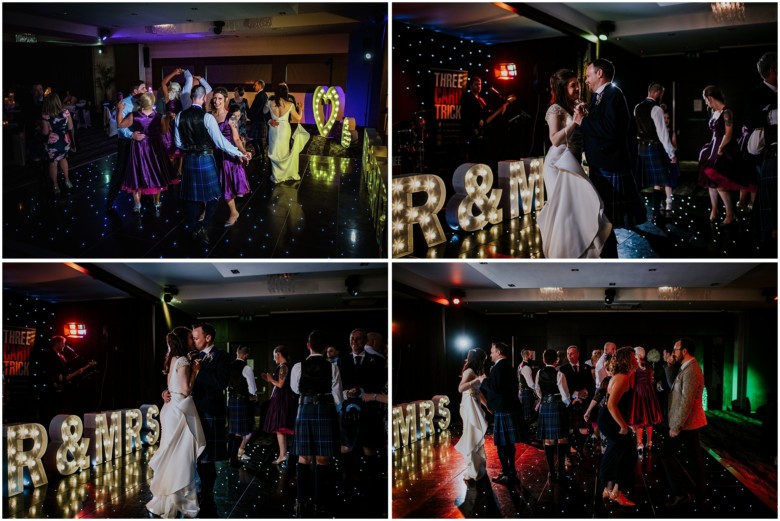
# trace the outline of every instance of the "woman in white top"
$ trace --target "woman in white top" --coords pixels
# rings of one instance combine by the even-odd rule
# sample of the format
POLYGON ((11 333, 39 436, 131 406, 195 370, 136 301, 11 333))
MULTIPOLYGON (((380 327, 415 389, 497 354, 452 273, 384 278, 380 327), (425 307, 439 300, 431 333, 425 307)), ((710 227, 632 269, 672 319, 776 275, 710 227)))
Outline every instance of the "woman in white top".
POLYGON ((484 368, 487 355, 482 349, 470 349, 461 372, 461 381, 457 389, 462 393, 460 412, 463 424, 463 434, 454 448, 467 459, 467 466, 464 479, 467 484, 472 484, 486 475, 486 456, 484 448, 485 435, 488 425, 480 404, 486 402, 480 391, 480 386, 486 377, 484 368))
POLYGON ((299 155, 311 136, 299 123, 295 133, 291 132, 291 118, 295 122, 300 120, 300 107, 289 101, 289 93, 287 85, 283 83, 276 86, 275 95, 269 99, 267 104, 264 108, 264 113, 270 112, 273 124, 269 127, 268 138, 268 155, 272 168, 271 180, 276 184, 290 180, 300 180, 299 167, 299 155), (291 134, 293 139, 292 148, 290 144, 291 134))

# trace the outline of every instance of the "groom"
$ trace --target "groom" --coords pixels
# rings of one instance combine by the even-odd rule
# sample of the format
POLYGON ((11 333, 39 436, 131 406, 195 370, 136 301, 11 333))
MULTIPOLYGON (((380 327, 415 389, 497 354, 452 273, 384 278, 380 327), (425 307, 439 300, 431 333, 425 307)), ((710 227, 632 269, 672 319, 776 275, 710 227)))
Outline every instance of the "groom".
POLYGON ((507 358, 510 349, 507 344, 499 342, 492 345, 490 353, 491 359, 494 363, 489 375, 481 385, 481 389, 485 394, 488 408, 494 412, 494 439, 502 469, 502 473, 491 481, 499 484, 508 485, 512 482, 520 482, 515 465, 515 444, 521 442, 523 424, 519 414, 520 404, 517 396, 518 382, 517 377, 511 363, 507 358))
POLYGON ((575 112, 575 122, 580 125, 584 139, 584 147, 591 180, 604 203, 604 212, 613 227, 601 253, 602 258, 618 258, 617 241, 614 231, 614 227, 631 227, 646 220, 646 211, 632 174, 627 138, 629 131, 630 115, 625 97, 620 89, 612 83, 615 73, 614 65, 608 60, 600 58, 591 62, 586 69, 586 83, 593 94, 587 117, 581 104, 575 112))

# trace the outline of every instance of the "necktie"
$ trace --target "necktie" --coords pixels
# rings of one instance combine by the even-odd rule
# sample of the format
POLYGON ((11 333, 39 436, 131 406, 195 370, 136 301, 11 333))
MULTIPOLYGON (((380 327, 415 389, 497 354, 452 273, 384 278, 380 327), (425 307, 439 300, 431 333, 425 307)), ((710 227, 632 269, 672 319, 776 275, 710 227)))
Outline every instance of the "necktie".
POLYGON ((577 373, 578 371, 578 365, 575 364, 573 367, 574 372, 577 373))
POLYGON ((200 353, 199 351, 198 357, 201 361, 202 360, 206 357, 206 353, 203 351, 201 351, 200 353))
POLYGON ((592 106, 596 103, 598 95, 595 92, 591 94, 591 96, 590 105, 592 106))
POLYGON ((359 368, 361 364, 361 361, 362 357, 360 356, 355 356, 354 359, 356 368, 359 368))

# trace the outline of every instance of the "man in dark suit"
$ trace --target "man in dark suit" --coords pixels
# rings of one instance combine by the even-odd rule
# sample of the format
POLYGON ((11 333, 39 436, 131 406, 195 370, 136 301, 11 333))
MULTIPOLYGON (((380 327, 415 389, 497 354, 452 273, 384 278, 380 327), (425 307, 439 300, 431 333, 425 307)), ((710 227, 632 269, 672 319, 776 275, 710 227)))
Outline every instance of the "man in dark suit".
POLYGON ((575 122, 580 125, 584 139, 584 148, 589 170, 589 175, 604 204, 604 211, 613 226, 613 230, 606 242, 601 257, 617 258, 617 243, 614 228, 629 228, 646 221, 646 212, 635 181, 632 174, 627 138, 629 131, 630 114, 625 97, 620 89, 612 83, 615 72, 614 66, 610 61, 600 58, 590 63, 586 70, 586 82, 592 93, 591 103, 586 117, 584 106, 580 105, 575 112, 575 122))
POLYGON ((205 517, 218 517, 214 497, 214 487, 217 475, 215 461, 227 459, 227 442, 225 392, 229 382, 229 372, 230 356, 225 352, 214 347, 215 329, 211 324, 203 322, 194 325, 192 331, 193 340, 198 353, 197 357, 200 361, 200 369, 193 385, 192 394, 206 438, 206 448, 198 460, 197 468, 201 481, 200 516, 205 517))
POLYGON ((489 375, 482 383, 481 390, 485 395, 488 408, 494 412, 494 439, 502 469, 501 474, 491 480, 496 483, 507 485, 513 482, 520 482, 515 465, 515 444, 522 441, 523 425, 520 413, 520 404, 517 396, 518 382, 515 370, 507 357, 509 353, 509 346, 501 341, 492 345, 490 353, 491 359, 494 363, 489 375))
POLYGON ((571 397, 571 402, 568 407, 570 434, 569 439, 571 447, 580 452, 587 436, 579 433, 579 429, 583 424, 583 415, 589 403, 589 394, 595 385, 590 369, 579 361, 580 355, 579 349, 575 344, 567 348, 567 363, 560 368, 560 372, 564 374, 571 397))
POLYGON ((253 158, 263 158, 267 153, 267 132, 266 119, 264 115, 263 110, 268 101, 268 96, 265 90, 265 82, 262 80, 257 80, 254 84, 254 89, 256 94, 247 114, 251 122, 251 142, 255 150, 253 158))
POLYGON ((752 130, 763 128, 765 145, 758 158, 758 205, 762 237, 765 240, 773 242, 777 241, 777 167, 778 155, 777 140, 778 132, 777 105, 778 101, 777 62, 777 53, 769 52, 761 56, 757 64, 757 69, 763 80, 761 84, 755 88, 750 97, 745 111, 745 124, 752 130))
POLYGON ((387 379, 387 368, 385 360, 378 356, 370 354, 365 351, 367 331, 359 328, 352 331, 350 335, 350 352, 341 358, 338 364, 344 391, 345 404, 341 412, 341 451, 345 456, 345 467, 355 467, 354 458, 347 456, 356 447, 362 447, 371 474, 379 472, 382 463, 377 457, 377 448, 385 446, 384 423, 379 402, 373 401, 364 401, 364 395, 382 393, 387 379), (359 419, 355 420, 351 415, 352 405, 360 409, 359 419))

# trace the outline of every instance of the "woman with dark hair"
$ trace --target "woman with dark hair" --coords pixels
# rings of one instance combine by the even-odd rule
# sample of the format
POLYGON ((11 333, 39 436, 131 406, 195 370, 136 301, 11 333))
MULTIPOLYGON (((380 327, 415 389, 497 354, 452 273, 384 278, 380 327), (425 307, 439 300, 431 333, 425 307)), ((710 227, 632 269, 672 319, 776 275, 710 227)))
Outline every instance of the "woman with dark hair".
POLYGON ((42 120, 41 133, 46 139, 46 150, 49 161, 49 174, 53 184, 54 195, 58 196, 60 192, 58 181, 58 166, 62 171, 67 189, 73 188, 69 176, 67 155, 71 145, 71 135, 73 131, 73 122, 69 111, 64 109, 59 97, 56 93, 50 93, 43 100, 41 108, 41 116, 42 120))
POLYGON ((606 439, 606 446, 599 469, 599 479, 604 484, 603 499, 614 501, 619 505, 629 507, 636 505, 619 490, 620 485, 625 486, 631 482, 637 455, 628 425, 633 397, 633 371, 636 366, 636 358, 632 347, 619 348, 609 363, 609 369, 613 374, 607 388, 606 405, 599 408, 598 422, 599 430, 606 439))
POLYGON ((296 397, 291 388, 288 377, 290 372, 289 356, 286 348, 281 345, 274 348, 273 353, 274 361, 277 365, 272 375, 266 372, 261 374, 262 379, 274 386, 263 428, 265 432, 276 434, 279 448, 279 456, 273 463, 279 465, 287 460, 287 441, 286 436, 294 434, 294 428, 297 405, 296 397))
POLYGON ((661 410, 653 380, 653 370, 647 362, 645 349, 640 346, 634 347, 637 365, 634 371, 634 391, 629 423, 636 433, 637 451, 641 456, 644 452, 643 435, 646 429, 647 437, 647 452, 652 449, 653 426, 661 422, 662 418, 661 410))
MULTIPOLYGON (((247 131, 247 115, 249 108, 248 102, 244 97, 245 91, 242 86, 236 86, 233 92, 233 98, 230 100, 231 104, 236 103, 240 111, 240 115, 238 123, 239 136, 240 136, 244 145, 246 145, 247 131)), ((232 110, 230 114, 234 114, 232 110)))
POLYGON ((268 102, 262 112, 271 114, 272 122, 277 122, 268 129, 268 156, 271 162, 272 170, 271 180, 276 184, 290 180, 300 180, 299 167, 299 157, 300 153, 308 141, 311 135, 300 124, 292 134, 290 123, 291 117, 299 121, 301 105, 291 102, 287 84, 281 83, 276 86, 275 94, 268 102), (292 136, 293 143, 290 148, 290 140, 292 136))
POLYGON ((470 349, 461 372, 461 381, 457 390, 462 393, 460 412, 463 424, 463 434, 454 448, 466 458, 467 464, 464 480, 468 484, 474 484, 476 480, 482 479, 486 474, 486 456, 484 448, 485 435, 487 430, 488 424, 480 405, 486 401, 480 392, 480 386, 486 377, 485 370, 486 354, 482 349, 470 349))
POLYGON ((703 91, 702 95, 706 105, 711 112, 711 116, 708 125, 712 133, 712 139, 702 147, 699 157, 699 183, 709 190, 711 209, 709 218, 712 223, 716 222, 718 213, 718 196, 724 202, 726 214, 720 224, 725 226, 734 223, 733 206, 730 192, 738 190, 756 191, 756 186, 752 185, 742 170, 739 157, 735 127, 734 114, 731 108, 726 105, 724 96, 721 90, 715 85, 708 85, 703 91))
MULTIPOLYGON (((218 174, 224 198, 229 208, 230 213, 229 218, 225 223, 224 227, 230 227, 234 225, 239 216, 234 199, 250 192, 245 169, 240 160, 222 152, 221 150, 216 150, 215 157, 218 169, 218 174)), ((238 133, 238 107, 234 105, 229 109, 228 102, 228 94, 226 88, 218 87, 213 92, 212 101, 214 105, 213 115, 216 119, 222 134, 229 142, 237 147, 243 154, 247 154, 242 142, 238 133)))
POLYGON ((190 330, 183 327, 177 327, 166 336, 168 351, 165 359, 163 373, 167 375, 168 389, 171 395, 171 400, 163 405, 159 415, 161 432, 159 447, 148 463, 154 473, 150 487, 153 497, 146 505, 149 512, 157 516, 168 518, 177 517, 180 511, 186 517, 195 517, 199 511, 195 475, 197 458, 205 448, 206 441, 197 410, 190 393, 200 367, 200 361, 189 362, 188 355, 192 339, 190 330))
POLYGON ((612 225, 604 214, 604 204, 581 165, 583 138, 579 127, 574 121, 574 109, 581 104, 579 80, 572 70, 561 69, 550 77, 552 97, 545 119, 549 127, 549 135, 552 146, 545 157, 543 173, 547 197, 547 202, 538 215, 537 221, 541 232, 544 255, 548 258, 582 258, 599 257, 605 242, 610 234, 612 225))

